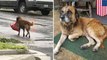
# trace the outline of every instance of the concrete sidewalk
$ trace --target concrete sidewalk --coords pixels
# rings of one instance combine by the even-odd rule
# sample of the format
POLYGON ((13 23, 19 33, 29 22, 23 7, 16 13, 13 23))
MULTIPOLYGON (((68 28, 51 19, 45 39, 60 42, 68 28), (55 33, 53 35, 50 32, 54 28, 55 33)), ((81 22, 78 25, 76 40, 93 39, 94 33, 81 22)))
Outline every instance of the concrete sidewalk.
POLYGON ((0 56, 0 60, 51 60, 51 58, 49 56, 43 55, 30 54, 25 54, 27 55, 2 55, 0 56))
MULTIPOLYGON (((6 56, 6 54, 0 55, 0 60, 51 60, 51 57, 48 55, 39 51, 32 50, 28 50, 31 52, 27 54, 10 54, 11 55, 7 54, 6 56)), ((25 44, 23 45, 27 45, 25 46, 29 45, 28 42, 33 42, 33 40, 26 40, 26 37, 25 39, 23 38, 14 37, 15 38, 13 39, 17 39, 21 41, 25 44), (20 39, 21 39, 22 40, 20 40, 20 39), (24 39, 24 40, 23 41, 23 39, 24 39)), ((0 37, 11 38, 14 38, 12 36, 8 35, 9 34, 0 33, 0 37)), ((36 43, 31 43, 34 44, 36 43)), ((14 53, 14 51, 12 52, 14 53)), ((9 53, 10 53, 10 52, 9 51, 9 53)))
MULTIPOLYGON (((51 57, 46 55, 46 54, 39 51, 29 50, 29 52, 25 54, 12 54, 11 55, 12 51, 11 52, 11 53, 8 51, 6 51, 8 55, 5 54, 1 55, 0 56, 0 60, 51 60, 51 57), (9 52, 10 54, 9 56, 9 52)), ((3 53, 2 51, 1 53, 3 53)), ((14 50, 13 52, 14 53, 14 50)))

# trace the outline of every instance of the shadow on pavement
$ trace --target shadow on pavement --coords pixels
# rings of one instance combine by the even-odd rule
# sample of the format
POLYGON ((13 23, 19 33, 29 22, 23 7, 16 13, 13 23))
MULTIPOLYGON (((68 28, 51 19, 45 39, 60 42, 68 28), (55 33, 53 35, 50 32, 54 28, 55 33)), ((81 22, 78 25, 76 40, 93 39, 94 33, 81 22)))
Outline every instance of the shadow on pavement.
MULTIPOLYGON (((26 15, 37 16, 45 16, 40 13, 30 12, 29 12, 29 10, 26 14, 26 15)), ((11 10, 0 10, 2 12, 13 13, 17 13, 11 10)), ((50 17, 52 15, 49 14, 48 16, 50 17)), ((20 14, 22 13, 18 13, 16 14, 20 14)))
POLYGON ((12 35, 9 37, 14 38, 16 38, 22 40, 26 41, 24 40, 29 41, 30 41, 30 38, 21 36, 16 35, 12 35))

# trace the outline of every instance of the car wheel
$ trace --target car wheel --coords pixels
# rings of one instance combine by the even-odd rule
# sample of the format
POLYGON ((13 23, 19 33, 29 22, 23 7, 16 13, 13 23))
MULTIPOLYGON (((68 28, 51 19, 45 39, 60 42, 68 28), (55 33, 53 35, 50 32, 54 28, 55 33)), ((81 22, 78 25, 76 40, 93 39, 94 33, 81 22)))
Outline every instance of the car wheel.
POLYGON ((23 1, 22 3, 20 3, 18 10, 19 13, 26 13, 27 12, 26 5, 23 1))
POLYGON ((47 15, 51 12, 49 10, 41 10, 42 15, 47 15))

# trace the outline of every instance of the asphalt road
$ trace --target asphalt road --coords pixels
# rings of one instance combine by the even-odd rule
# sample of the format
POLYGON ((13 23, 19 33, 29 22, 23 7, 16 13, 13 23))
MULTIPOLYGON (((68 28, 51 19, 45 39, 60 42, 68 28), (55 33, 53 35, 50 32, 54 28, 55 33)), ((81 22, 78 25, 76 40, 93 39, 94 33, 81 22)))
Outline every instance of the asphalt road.
MULTIPOLYGON (((24 44, 26 44, 29 48, 30 49, 37 50, 42 52, 45 53, 51 57, 52 60, 53 56, 52 58, 53 54, 52 53, 53 51, 53 40, 52 42, 53 38, 53 21, 52 14, 51 14, 48 16, 43 16, 39 13, 41 12, 30 12, 26 14, 24 14, 14 13, 14 11, 10 9, 0 9, 0 33, 10 37, 13 38, 17 38, 24 42, 24 44), (12 30, 10 27, 10 23, 11 25, 14 21, 15 22, 17 16, 21 16, 26 20, 33 22, 34 22, 34 24, 31 28, 31 37, 30 39, 25 37, 23 39, 22 34, 23 33, 19 34, 22 36, 18 37, 17 34, 19 32, 12 30)), ((21 31, 22 33, 22 30, 21 31)))

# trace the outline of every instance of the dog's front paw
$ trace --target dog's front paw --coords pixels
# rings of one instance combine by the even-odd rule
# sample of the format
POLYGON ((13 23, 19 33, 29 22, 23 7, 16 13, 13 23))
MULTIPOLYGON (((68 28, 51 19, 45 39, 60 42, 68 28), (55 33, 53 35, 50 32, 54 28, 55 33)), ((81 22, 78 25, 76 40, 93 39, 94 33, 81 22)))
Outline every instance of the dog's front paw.
POLYGON ((59 50, 54 49, 53 54, 54 52, 54 55, 58 54, 59 50))

